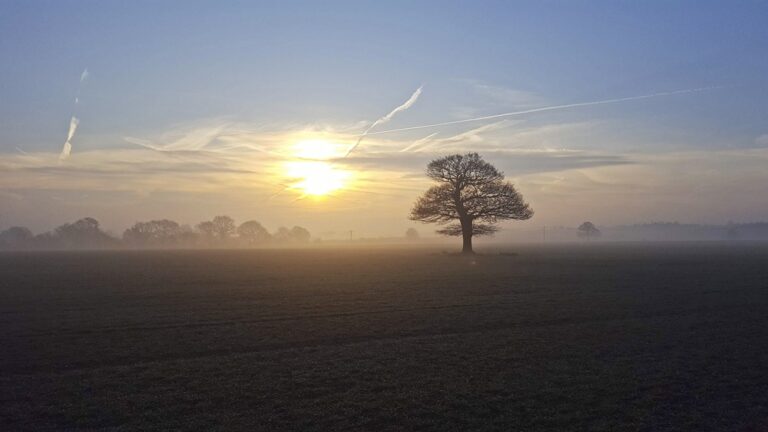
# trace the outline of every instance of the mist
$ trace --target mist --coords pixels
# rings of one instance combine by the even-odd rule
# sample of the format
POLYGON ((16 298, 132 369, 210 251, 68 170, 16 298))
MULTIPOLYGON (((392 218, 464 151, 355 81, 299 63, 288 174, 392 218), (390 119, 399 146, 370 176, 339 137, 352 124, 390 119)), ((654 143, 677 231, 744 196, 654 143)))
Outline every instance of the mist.
POLYGON ((102 431, 361 432, 767 431, 768 421, 768 1, 408 1, 0 0, 0 431, 102 431))

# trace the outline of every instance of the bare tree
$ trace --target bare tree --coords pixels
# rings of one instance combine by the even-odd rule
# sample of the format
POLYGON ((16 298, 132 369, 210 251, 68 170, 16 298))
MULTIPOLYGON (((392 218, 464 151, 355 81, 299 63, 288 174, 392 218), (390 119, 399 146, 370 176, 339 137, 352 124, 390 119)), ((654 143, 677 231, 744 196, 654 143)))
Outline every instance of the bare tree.
POLYGON ((204 221, 195 226, 200 233, 201 238, 205 243, 212 244, 226 244, 236 232, 236 227, 235 222, 230 216, 215 216, 212 221, 204 221))
POLYGON ((578 228, 578 237, 584 238, 588 240, 599 237, 601 234, 600 230, 591 222, 588 221, 581 224, 578 228))
POLYGON ((436 232, 443 235, 463 237, 463 253, 472 254, 472 236, 477 235, 491 235, 499 229, 493 225, 503 219, 524 220, 532 217, 533 211, 510 182, 504 180, 504 175, 475 152, 463 155, 456 154, 434 160, 428 164, 426 175, 439 183, 431 187, 417 200, 411 211, 410 219, 427 223, 449 224, 436 232))
POLYGON ((196 225, 196 228, 200 234, 200 240, 204 243, 209 244, 213 243, 213 241, 215 234, 215 227, 212 221, 203 221, 196 225))
POLYGON ((227 216, 215 216, 212 221, 215 235, 221 240, 225 241, 232 237, 236 231, 236 227, 235 222, 231 217, 227 216))
POLYGON ((163 219, 161 220, 154 220, 146 222, 138 222, 128 229, 123 233, 123 238, 126 243, 138 246, 168 246, 175 245, 179 240, 181 229, 178 223, 171 220, 163 219))

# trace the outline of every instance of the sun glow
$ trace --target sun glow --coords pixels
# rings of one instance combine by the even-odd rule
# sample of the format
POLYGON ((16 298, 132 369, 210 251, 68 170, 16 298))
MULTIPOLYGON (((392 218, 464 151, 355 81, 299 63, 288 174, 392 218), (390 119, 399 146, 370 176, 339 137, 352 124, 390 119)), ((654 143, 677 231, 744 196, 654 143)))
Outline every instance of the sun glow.
POLYGON ((294 155, 299 158, 317 160, 327 160, 332 158, 338 156, 340 152, 337 145, 324 140, 313 139, 311 140, 304 140, 297 143, 294 147, 294 155))
POLYGON ((349 172, 334 166, 330 159, 341 156, 343 150, 342 146, 323 140, 307 140, 298 142, 294 147, 294 156, 297 160, 286 162, 285 167, 287 176, 291 181, 290 188, 298 190, 306 195, 318 197, 323 196, 343 188, 351 176, 349 172))

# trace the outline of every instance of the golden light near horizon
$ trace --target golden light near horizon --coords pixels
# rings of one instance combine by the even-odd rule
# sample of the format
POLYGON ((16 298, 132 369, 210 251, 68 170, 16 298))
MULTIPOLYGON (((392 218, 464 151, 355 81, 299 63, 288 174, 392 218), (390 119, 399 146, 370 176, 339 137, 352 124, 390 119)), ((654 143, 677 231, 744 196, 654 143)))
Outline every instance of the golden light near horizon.
POLYGON ((291 181, 290 188, 300 191, 305 195, 316 197, 321 197, 343 188, 351 177, 351 173, 334 166, 329 160, 342 155, 345 147, 322 139, 311 139, 301 141, 295 144, 293 150, 293 155, 297 160, 285 162, 286 175, 291 181))
POLYGON ((299 158, 317 160, 327 160, 339 155, 340 155, 339 146, 326 140, 320 139, 309 139, 300 141, 294 145, 294 155, 299 158))

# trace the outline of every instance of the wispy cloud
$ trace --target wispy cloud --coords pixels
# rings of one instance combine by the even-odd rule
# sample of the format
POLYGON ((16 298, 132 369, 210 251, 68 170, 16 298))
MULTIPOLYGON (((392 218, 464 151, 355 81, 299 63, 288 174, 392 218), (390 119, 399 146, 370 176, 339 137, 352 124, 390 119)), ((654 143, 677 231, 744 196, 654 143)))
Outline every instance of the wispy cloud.
MULTIPOLYGON (((434 133, 418 141, 399 151, 404 152, 422 152, 433 149, 438 148, 444 151, 458 146, 457 150, 478 150, 477 145, 486 142, 485 135, 505 128, 509 126, 513 123, 508 120, 503 120, 492 123, 458 133, 451 136, 440 139, 433 139, 438 133, 434 133), (463 147, 468 144, 473 144, 472 148, 463 147)), ((491 146, 492 149, 497 146, 491 146)))
POLYGON ((593 166, 550 172, 538 172, 520 176, 517 182, 536 207, 540 223, 553 224, 574 223, 593 217, 603 223, 630 223, 662 220, 700 223, 707 222, 725 223, 729 220, 748 221, 759 218, 768 204, 768 197, 763 191, 766 178, 765 166, 768 161, 768 148, 734 150, 706 150, 653 154, 629 154, 624 156, 633 163, 626 164, 593 166), (568 209, 570 221, 561 219, 564 207, 568 209))
MULTIPOLYGON (((703 152, 699 154, 672 154, 668 152, 652 156, 621 148, 607 135, 605 122, 553 123, 546 118, 506 118, 519 114, 605 104, 700 91, 704 88, 564 105, 554 105, 494 115, 395 130, 407 130, 451 124, 466 125, 430 133, 419 139, 373 130, 414 105, 421 96, 421 86, 403 103, 368 126, 362 135, 356 135, 348 124, 266 124, 234 121, 229 117, 195 121, 170 127, 164 132, 119 136, 99 150, 84 150, 66 164, 59 163, 72 152, 72 142, 78 130, 79 118, 73 114, 62 154, 33 152, 0 155, 0 190, 77 191, 84 193, 114 191, 137 194, 135 215, 146 212, 140 197, 155 194, 184 194, 184 202, 198 202, 209 196, 227 208, 251 208, 259 212, 275 189, 290 182, 285 169, 286 162, 297 160, 295 145, 305 140, 319 140, 337 145, 336 157, 326 162, 354 174, 354 180, 330 200, 338 200, 323 211, 394 212, 398 218, 429 181, 421 174, 427 161, 449 152, 479 151, 496 166, 508 173, 535 205, 542 221, 566 204, 580 206, 603 205, 606 213, 619 216, 624 206, 632 206, 634 193, 658 194, 670 208, 676 208, 675 200, 705 184, 727 200, 764 180, 765 149, 755 153, 703 152), (366 137, 365 152, 349 153, 366 137), (676 185, 671 188, 653 181, 654 177, 676 185), (118 145, 127 141, 139 147, 118 145), (612 144, 602 147, 599 138, 612 144), (616 208, 607 208, 606 202, 615 203, 616 208), (731 161, 718 166, 719 159, 731 161), (484 119, 487 123, 469 124, 484 119)), ((294 211, 310 204, 295 201, 296 194, 286 194, 270 201, 268 215, 294 211)), ((754 141, 760 146, 768 145, 768 139, 761 135, 754 141)), ((661 206, 658 217, 666 217, 661 206)), ((205 202, 199 208, 209 208, 205 202)))
POLYGON ((345 155, 345 157, 349 156, 360 144, 365 136, 368 135, 371 130, 377 126, 388 122, 398 113, 406 110, 415 104, 422 92, 423 86, 421 86, 415 90, 411 96, 402 104, 394 109, 386 115, 378 119, 360 135, 355 144, 349 149, 345 155))
POLYGON ((168 152, 194 152, 206 150, 213 151, 217 151, 210 145, 232 124, 228 123, 219 123, 212 126, 199 127, 181 132, 179 131, 161 137, 162 143, 156 143, 151 140, 127 136, 123 138, 127 142, 141 146, 155 151, 168 152))
POLYGON ((440 144, 465 143, 477 143, 483 140, 482 135, 485 133, 501 129, 510 125, 510 122, 506 120, 502 120, 497 122, 491 123, 472 129, 468 130, 440 140, 440 144))
POLYGON ((702 87, 700 88, 687 89, 668 92, 660 92, 651 94, 595 101, 577 103, 557 105, 491 115, 466 119, 443 122, 386 130, 366 133, 368 135, 374 135, 397 132, 415 130, 467 123, 521 115, 549 111, 560 110, 581 107, 609 104, 667 96, 699 92, 721 88, 723 87, 702 87))
POLYGON ((430 142, 438 133, 436 132, 415 141, 409 145, 401 149, 400 152, 407 152, 411 151, 416 150, 420 147, 430 142))
MULTIPOLYGON (((59 156, 59 160, 63 161, 69 158, 72 151, 72 141, 80 121, 76 114, 73 114, 71 118, 66 141, 63 146, 59 156)), ((75 106, 76 108, 80 101, 80 95, 83 85, 90 75, 86 67, 81 74, 76 95, 74 101, 75 106)))
POLYGON ((72 116, 70 122, 67 137, 59 156, 59 160, 66 160, 70 156, 72 149, 72 144, 71 142, 74 137, 76 131, 79 124, 79 120, 76 116, 72 116))

